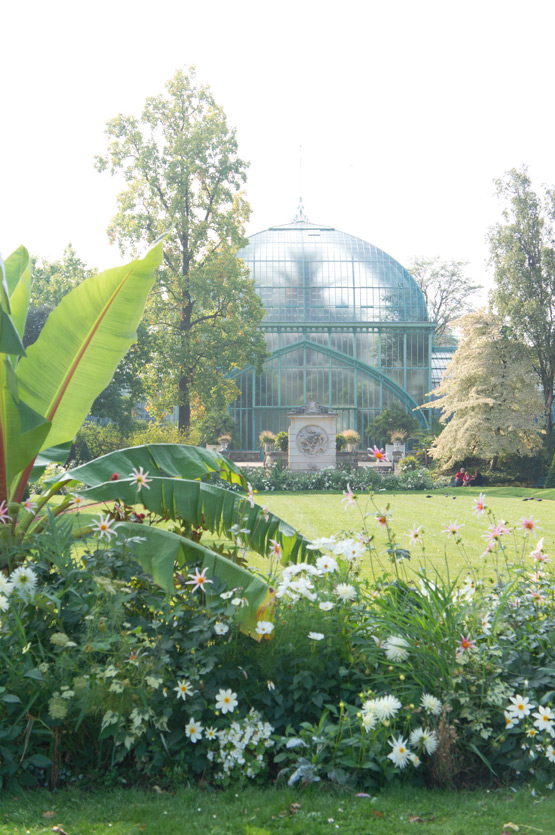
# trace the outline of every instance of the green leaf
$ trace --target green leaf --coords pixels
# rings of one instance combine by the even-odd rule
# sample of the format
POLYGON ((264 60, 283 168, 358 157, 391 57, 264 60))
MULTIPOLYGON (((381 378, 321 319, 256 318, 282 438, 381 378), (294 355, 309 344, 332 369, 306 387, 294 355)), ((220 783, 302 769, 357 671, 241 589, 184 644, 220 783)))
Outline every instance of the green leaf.
POLYGON ((21 341, 24 334, 31 290, 31 268, 29 255, 25 247, 21 246, 7 258, 5 265, 7 285, 10 298, 11 315, 13 323, 21 341))
POLYGON ((269 540, 276 540, 280 545, 284 562, 299 561, 306 557, 309 540, 277 516, 267 512, 267 520, 262 508, 256 504, 252 507, 244 496, 211 484, 183 479, 155 477, 149 480, 149 484, 138 492, 134 483, 129 479, 110 481, 85 489, 76 490, 83 498, 98 501, 120 501, 128 505, 141 503, 148 510, 161 516, 185 521, 194 526, 202 526, 229 539, 233 539, 232 528, 245 529, 249 534, 240 534, 247 547, 265 556, 273 548, 269 540))
POLYGON ((155 271, 162 261, 162 244, 159 243, 142 259, 88 278, 64 297, 59 305, 50 315, 39 337, 19 362, 16 371, 20 396, 29 407, 52 423, 47 443, 50 447, 65 443, 73 438, 86 416, 95 398, 109 383, 116 367, 136 338, 136 328, 142 315, 147 296, 154 281, 155 271))
POLYGON ((123 479, 131 476, 132 472, 140 468, 154 476, 166 476, 178 478, 199 479, 214 473, 218 474, 223 480, 245 486, 246 480, 240 469, 233 463, 218 453, 194 446, 173 444, 150 444, 114 451, 67 472, 67 479, 75 479, 93 487, 107 481, 116 473, 123 479))
MULTIPOLYGON (((53 463, 58 464, 64 464, 66 461, 72 446, 72 441, 68 443, 46 449, 39 453, 34 462, 29 479, 30 483, 36 481, 44 472, 47 466, 53 463)), ((58 476, 56 480, 60 480, 58 476)))
MULTIPOLYGON (((247 570, 200 544, 168 531, 158 528, 125 522, 118 525, 118 532, 128 538, 128 546, 133 556, 145 571, 151 575, 156 583, 169 593, 174 592, 174 565, 182 566, 192 562, 201 563, 201 570, 207 568, 207 578, 216 577, 229 589, 237 589, 238 596, 243 597, 249 602, 247 607, 238 607, 237 616, 242 631, 259 640, 255 632, 256 623, 275 601, 275 592, 262 580, 247 570)), ((209 586, 206 595, 210 596, 209 586)))
POLYGON ((9 314, 0 308, 0 353, 16 356, 21 356, 25 355, 25 351, 17 330, 9 314))
POLYGON ((34 754, 28 758, 28 762, 34 766, 43 769, 48 767, 52 765, 52 760, 44 755, 38 754, 34 754))

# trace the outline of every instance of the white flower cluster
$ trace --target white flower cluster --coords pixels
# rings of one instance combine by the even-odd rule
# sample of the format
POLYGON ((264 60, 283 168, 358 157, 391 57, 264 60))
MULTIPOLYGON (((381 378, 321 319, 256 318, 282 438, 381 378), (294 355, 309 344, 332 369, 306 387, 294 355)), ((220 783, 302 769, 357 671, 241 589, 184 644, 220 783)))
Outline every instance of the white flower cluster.
MULTIPOLYGON (((416 768, 420 763, 420 757, 409 746, 421 753, 432 755, 438 747, 438 738, 435 730, 425 727, 420 727, 412 731, 408 741, 401 735, 394 737, 387 741, 392 750, 387 756, 397 768, 403 769, 410 763, 416 768)), ((363 705, 361 715, 363 725, 367 733, 381 723, 387 727, 402 707, 402 703, 394 696, 389 694, 378 698, 366 700, 363 705)), ((440 714, 442 709, 441 701, 429 694, 423 694, 420 705, 429 713, 436 716, 440 714)))
POLYGON ((13 571, 8 579, 4 574, 0 572, 0 612, 6 612, 9 608, 9 597, 14 592, 21 598, 26 601, 32 599, 36 590, 37 580, 37 575, 30 567, 23 565, 13 571))
POLYGON ((521 719, 527 720, 530 715, 534 720, 532 724, 523 729, 527 737, 533 745, 524 743, 521 747, 525 750, 529 750, 530 759, 535 759, 538 753, 543 753, 550 762, 555 763, 555 747, 551 742, 547 742, 547 737, 555 739, 555 712, 548 706, 540 706, 534 711, 535 706, 527 697, 517 694, 509 698, 509 704, 504 713, 507 731, 518 725, 521 719), (543 740, 539 737, 542 732, 545 736, 543 740))
POLYGON ((209 751, 207 756, 222 768, 215 776, 219 781, 226 782, 232 778, 243 776, 253 780, 266 766, 264 752, 275 744, 271 738, 274 728, 267 722, 263 722, 260 713, 252 708, 244 719, 231 722, 229 728, 216 732, 219 743, 219 750, 215 752, 209 751))

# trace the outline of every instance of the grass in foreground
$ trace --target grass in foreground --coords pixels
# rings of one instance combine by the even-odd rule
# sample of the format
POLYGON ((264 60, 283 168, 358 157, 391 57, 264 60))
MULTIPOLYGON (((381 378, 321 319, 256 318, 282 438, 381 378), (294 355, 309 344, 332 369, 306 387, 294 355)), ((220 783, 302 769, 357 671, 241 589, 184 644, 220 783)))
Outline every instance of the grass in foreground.
POLYGON ((351 793, 326 790, 322 787, 312 787, 305 791, 248 789, 215 793, 192 789, 180 789, 174 794, 145 789, 107 790, 87 793, 78 789, 67 789, 52 793, 41 791, 22 793, 5 793, 0 802, 0 835, 43 835, 57 826, 69 835, 130 835, 143 832, 153 835, 233 835, 272 835, 276 833, 295 835, 321 835, 338 831, 350 835, 405 835, 416 832, 426 835, 501 835, 506 823, 514 824, 505 831, 528 835, 539 833, 552 835, 555 816, 555 795, 534 797, 528 789, 466 792, 461 793, 411 788, 390 789, 375 796, 356 797, 351 793))

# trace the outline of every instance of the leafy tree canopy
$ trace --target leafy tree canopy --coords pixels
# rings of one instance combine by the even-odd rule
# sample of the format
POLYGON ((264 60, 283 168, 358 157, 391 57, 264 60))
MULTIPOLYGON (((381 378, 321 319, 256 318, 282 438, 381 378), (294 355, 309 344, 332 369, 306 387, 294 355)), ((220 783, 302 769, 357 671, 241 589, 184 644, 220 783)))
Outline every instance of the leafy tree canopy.
POLYGON ((469 300, 474 293, 480 289, 480 285, 474 283, 466 274, 467 263, 458 261, 443 261, 438 258, 413 258, 409 265, 409 270, 423 293, 431 320, 436 322, 436 338, 448 336, 450 322, 471 310, 472 306, 469 300))
POLYGON ((461 333, 461 342, 438 387, 431 393, 437 397, 432 406, 442 408, 442 421, 449 421, 431 448, 431 455, 446 467, 451 467, 472 454, 490 461, 494 467, 498 456, 504 453, 529 454, 540 447, 542 442, 542 399, 537 392, 537 380, 533 371, 530 353, 518 342, 511 338, 502 318, 482 309, 455 321, 461 333))
POLYGON ((503 220, 489 232, 490 261, 494 269, 495 283, 493 302, 500 314, 506 318, 513 336, 531 347, 535 371, 541 383, 544 398, 545 420, 549 433, 553 427, 551 413, 555 376, 555 195, 554 189, 544 188, 539 194, 534 191, 526 166, 519 169, 512 169, 495 182, 498 195, 503 202, 503 220))
POLYGON ((164 266, 145 318, 155 344, 144 371, 154 414, 161 414, 179 405, 179 429, 188 430, 193 408, 211 409, 217 400, 232 401, 240 391, 225 375, 250 363, 260 370, 267 351, 259 326, 264 312, 245 265, 237 257, 237 250, 246 243, 243 227, 251 212, 242 191, 248 166, 238 155, 235 131, 229 127, 222 108, 217 105, 208 87, 197 83, 194 70, 178 71, 161 95, 147 100, 140 118, 120 115, 108 122, 106 131, 110 139, 106 156, 97 158, 97 169, 123 175, 126 185, 118 198, 118 210, 107 232, 123 251, 135 251, 170 230, 164 242, 164 266))

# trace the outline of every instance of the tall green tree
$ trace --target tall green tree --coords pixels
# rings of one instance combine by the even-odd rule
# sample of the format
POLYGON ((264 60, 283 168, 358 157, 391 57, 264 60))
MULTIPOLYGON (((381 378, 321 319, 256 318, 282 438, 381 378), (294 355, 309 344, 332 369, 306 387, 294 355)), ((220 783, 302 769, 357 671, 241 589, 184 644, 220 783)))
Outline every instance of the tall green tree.
POLYGON ((441 420, 447 424, 431 448, 432 457, 438 460, 446 467, 454 466, 466 457, 473 455, 489 460, 493 469, 500 454, 507 453, 528 454, 541 447, 543 402, 538 390, 529 350, 519 342, 512 339, 502 317, 482 309, 455 321, 461 335, 460 344, 438 387, 431 393, 437 398, 429 405, 442 410, 441 420))
POLYGON ((467 263, 458 261, 443 261, 437 257, 433 258, 413 258, 409 264, 409 270, 423 293, 431 321, 436 321, 436 329, 435 334, 438 341, 449 334, 449 326, 452 321, 472 309, 470 298, 477 290, 481 289, 480 285, 474 283, 466 273, 467 263))
POLYGON ((535 370, 542 388, 547 429, 550 433, 553 427, 552 409, 555 374, 555 195, 554 189, 544 188, 539 194, 534 191, 526 166, 519 169, 512 169, 495 182, 498 195, 503 202, 503 221, 492 228, 489 234, 490 260, 494 268, 495 284, 493 301, 497 309, 508 321, 513 336, 532 348, 535 370))
POLYGON ((118 196, 118 211, 107 232, 123 251, 133 252, 169 229, 164 245, 164 266, 145 318, 156 343, 145 371, 149 379, 151 398, 158 413, 178 405, 180 430, 188 430, 193 406, 212 407, 217 400, 232 401, 240 391, 225 375, 250 363, 260 370, 267 351, 259 327, 264 311, 244 264, 237 257, 237 250, 246 243, 243 227, 251 212, 242 191, 248 165, 239 157, 235 131, 229 127, 222 108, 217 105, 208 87, 197 83, 193 68, 186 72, 178 71, 161 95, 147 99, 140 118, 120 115, 108 123, 106 131, 110 139, 106 155, 96 159, 97 170, 123 175, 127 187, 118 196))

